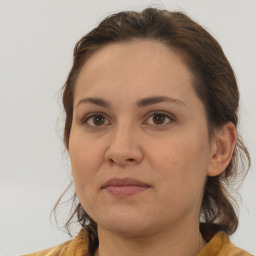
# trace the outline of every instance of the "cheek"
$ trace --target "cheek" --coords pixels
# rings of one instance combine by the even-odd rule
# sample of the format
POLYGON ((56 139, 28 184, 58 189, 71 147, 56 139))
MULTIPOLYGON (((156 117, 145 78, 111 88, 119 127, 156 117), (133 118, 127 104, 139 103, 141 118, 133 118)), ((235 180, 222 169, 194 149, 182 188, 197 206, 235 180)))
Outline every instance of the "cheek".
POLYGON ((84 136, 73 132, 70 137, 69 150, 70 157, 71 163, 71 167, 72 175, 77 186, 78 185, 84 186, 92 183, 92 181, 96 176, 102 162, 103 156, 103 152, 102 145, 99 145, 99 143, 93 143, 88 139, 82 137, 84 136))
POLYGON ((203 183, 206 176, 207 167, 208 167, 210 159, 210 155, 208 137, 207 133, 204 134, 197 132, 192 133, 191 129, 189 133, 182 133, 179 135, 174 136, 168 140, 166 140, 158 145, 156 145, 156 150, 151 154, 151 158, 155 160, 151 164, 155 164, 154 169, 158 171, 159 178, 162 180, 163 184, 172 185, 168 188, 177 188, 179 191, 181 186, 184 189, 188 188, 191 186, 195 187, 199 184, 203 183), (168 180, 168 183, 164 182, 164 180, 168 180))
POLYGON ((69 151, 71 163, 71 170, 74 182, 76 194, 83 207, 89 215, 91 213, 89 209, 93 209, 96 200, 95 193, 99 187, 99 182, 100 178, 99 175, 99 171, 102 160, 102 146, 97 145, 97 143, 92 143, 88 138, 84 138, 84 136, 77 134, 71 134, 70 138, 69 151))
POLYGON ((154 179, 159 182, 157 187, 160 194, 161 202, 168 209, 167 212, 172 212, 175 207, 176 214, 180 215, 189 211, 193 208, 200 208, 206 175, 206 170, 208 162, 205 147, 199 144, 192 139, 188 138, 184 139, 184 137, 176 137, 176 139, 167 144, 159 150, 159 154, 154 156, 156 166, 153 168, 158 171, 154 174, 158 176, 154 179))

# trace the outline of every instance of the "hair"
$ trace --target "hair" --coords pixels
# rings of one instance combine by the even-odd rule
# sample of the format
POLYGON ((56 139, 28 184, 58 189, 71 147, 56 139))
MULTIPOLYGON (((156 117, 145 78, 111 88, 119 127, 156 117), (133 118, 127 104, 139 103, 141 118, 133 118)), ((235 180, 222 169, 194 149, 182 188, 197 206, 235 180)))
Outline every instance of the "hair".
MULTIPOLYGON (((63 104, 65 111, 64 143, 67 150, 69 149, 69 140, 73 115, 74 92, 77 78, 82 67, 90 55, 107 44, 127 42, 137 39, 156 40, 161 42, 179 54, 193 74, 193 86, 199 98, 203 103, 206 110, 209 134, 211 137, 216 130, 228 122, 232 122, 237 128, 238 120, 239 92, 235 76, 230 64, 218 42, 201 26, 183 13, 152 8, 148 8, 140 12, 130 11, 120 12, 107 17, 94 29, 79 40, 74 49, 73 58, 73 65, 63 88, 63 104)), ((224 231, 228 234, 234 233, 238 225, 238 218, 235 209, 236 204, 234 199, 228 191, 231 186, 238 183, 238 176, 244 178, 250 166, 250 156, 240 137, 238 138, 230 163, 222 174, 214 177, 207 177, 201 207, 201 217, 200 230, 206 241, 219 231, 224 231)), ((73 195, 74 209, 65 226, 68 231, 72 220, 77 222, 89 232, 89 250, 91 254, 98 246, 97 224, 85 211, 79 202, 75 193, 73 195)), ((60 198, 55 207, 59 204, 60 198)))

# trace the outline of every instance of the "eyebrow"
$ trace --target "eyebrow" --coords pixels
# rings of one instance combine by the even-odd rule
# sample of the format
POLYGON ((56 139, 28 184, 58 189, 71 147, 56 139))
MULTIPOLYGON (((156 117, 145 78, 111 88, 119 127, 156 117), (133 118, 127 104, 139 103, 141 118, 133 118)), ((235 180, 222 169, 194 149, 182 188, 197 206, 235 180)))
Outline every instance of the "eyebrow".
MULTIPOLYGON (((182 101, 178 99, 166 96, 151 96, 153 97, 149 97, 141 99, 136 102, 137 107, 143 107, 159 103, 164 102, 170 102, 177 103, 183 105, 188 108, 186 104, 182 101)), ((111 103, 101 98, 89 97, 81 99, 77 104, 76 107, 84 103, 89 103, 97 105, 103 107, 107 108, 111 107, 111 103)))

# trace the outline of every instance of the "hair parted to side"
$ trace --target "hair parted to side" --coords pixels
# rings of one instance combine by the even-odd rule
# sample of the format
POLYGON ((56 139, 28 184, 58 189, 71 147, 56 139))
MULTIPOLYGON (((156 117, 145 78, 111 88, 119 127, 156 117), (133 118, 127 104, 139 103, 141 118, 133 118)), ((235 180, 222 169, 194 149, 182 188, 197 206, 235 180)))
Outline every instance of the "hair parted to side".
MULTIPOLYGON (((158 40, 175 51, 182 57, 194 76, 193 86, 198 96, 203 103, 207 112, 209 135, 213 135, 214 131, 229 121, 233 123, 237 126, 238 120, 239 93, 234 73, 220 45, 205 29, 181 12, 173 12, 152 8, 148 8, 140 12, 130 11, 120 12, 105 18, 96 28, 80 39, 74 49, 73 65, 63 89, 63 103, 66 115, 64 134, 64 142, 68 151, 69 140, 73 115, 73 103, 76 80, 83 65, 89 56, 99 49, 110 43, 117 42, 126 42, 136 39, 158 40)), ((231 195, 227 193, 230 186, 237 183, 237 178, 245 177, 250 165, 250 159, 248 151, 239 137, 230 163, 222 174, 215 177, 207 177, 201 209, 201 220, 200 229, 205 238, 213 236, 217 232, 222 230, 229 234, 234 233, 238 225, 238 219, 234 208, 234 204, 231 195)), ((74 197, 75 207, 66 225, 67 231, 73 218, 83 226, 85 226, 89 234, 89 249, 92 253, 98 245, 97 225, 87 214, 77 200, 75 192, 74 197)))

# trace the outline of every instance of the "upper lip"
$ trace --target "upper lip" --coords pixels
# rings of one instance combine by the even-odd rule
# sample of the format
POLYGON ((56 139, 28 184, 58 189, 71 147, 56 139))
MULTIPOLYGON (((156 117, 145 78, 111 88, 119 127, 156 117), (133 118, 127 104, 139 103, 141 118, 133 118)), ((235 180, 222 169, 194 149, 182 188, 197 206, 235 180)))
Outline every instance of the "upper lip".
POLYGON ((127 178, 113 178, 109 180, 105 183, 103 184, 102 188, 105 188, 111 186, 133 186, 138 186, 149 187, 149 185, 145 183, 130 177, 125 177, 127 178))

